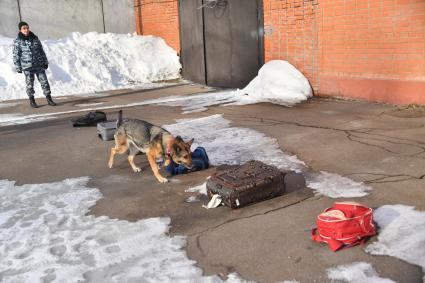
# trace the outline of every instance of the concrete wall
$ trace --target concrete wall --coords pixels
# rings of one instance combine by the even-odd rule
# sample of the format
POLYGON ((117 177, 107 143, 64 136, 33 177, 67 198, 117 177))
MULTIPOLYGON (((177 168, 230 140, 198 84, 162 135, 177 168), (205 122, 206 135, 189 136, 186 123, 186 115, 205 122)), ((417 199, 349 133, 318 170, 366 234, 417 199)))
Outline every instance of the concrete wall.
POLYGON ((119 33, 134 33, 136 30, 136 26, 134 10, 134 0, 103 0, 103 7, 105 20, 105 24, 106 32, 119 33))
POLYGON ((13 37, 18 33, 17 24, 19 21, 19 12, 20 12, 22 20, 28 22, 32 31, 38 35, 41 39, 60 38, 74 31, 83 32, 83 33, 93 31, 101 32, 126 33, 135 33, 135 20, 133 4, 133 0, 26 0, 19 0, 20 11, 18 8, 18 0, 0 0, 0 34, 13 37))
POLYGON ((0 35, 3 35, 11 37, 17 36, 16 35, 18 31, 19 15, 18 3, 17 0, 0 0, 0 35))

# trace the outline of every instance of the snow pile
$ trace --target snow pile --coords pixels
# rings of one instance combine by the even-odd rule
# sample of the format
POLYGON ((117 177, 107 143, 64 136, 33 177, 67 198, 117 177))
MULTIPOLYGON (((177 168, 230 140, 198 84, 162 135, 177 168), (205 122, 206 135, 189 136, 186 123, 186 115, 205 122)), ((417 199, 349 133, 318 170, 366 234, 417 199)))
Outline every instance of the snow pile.
MULTIPOLYGON (((325 172, 317 173, 310 173, 304 163, 295 156, 282 152, 276 139, 265 136, 264 134, 248 128, 230 127, 230 121, 223 118, 222 115, 214 115, 201 118, 178 120, 176 124, 162 126, 175 135, 180 135, 186 139, 194 138, 193 148, 200 146, 205 148, 209 157, 210 163, 215 166, 224 164, 235 165, 242 164, 250 160, 258 160, 283 170, 292 170, 305 173, 307 184, 318 193, 333 198, 345 197, 349 198, 365 196, 371 188, 347 178, 338 175, 325 172)), ((201 185, 190 189, 190 191, 199 191, 202 195, 204 187, 201 185)))
MULTIPOLYGON (((216 276, 202 277, 202 270, 195 266, 195 262, 188 259, 184 251, 185 239, 179 236, 170 237, 168 233, 170 218, 153 218, 132 222, 115 220, 104 216, 98 217, 86 215, 90 208, 102 196, 97 189, 85 187, 89 178, 85 177, 52 183, 17 186, 13 181, 0 180, 0 281, 5 282, 154 282, 223 282, 216 276)), ((226 282, 243 282, 237 275, 231 274, 226 282)))
POLYGON ((357 262, 345 265, 341 265, 335 268, 331 268, 327 270, 328 278, 332 280, 339 280, 351 283, 396 283, 393 280, 379 277, 379 276, 371 264, 364 262, 357 262))
POLYGON ((306 100, 312 96, 312 90, 308 81, 300 71, 286 61, 278 60, 274 60, 266 63, 259 71, 258 76, 251 81, 244 89, 233 91, 205 93, 188 96, 173 96, 150 101, 150 103, 155 103, 167 106, 182 106, 184 114, 188 113, 206 111, 207 107, 219 105, 243 105, 267 102, 288 106, 292 106, 306 100))
POLYGON ((307 182, 307 186, 315 190, 316 194, 320 194, 328 196, 332 198, 347 197, 359 197, 366 196, 372 188, 363 184, 363 183, 356 182, 348 178, 335 174, 322 171, 321 170, 321 174, 312 174, 307 182))
POLYGON ((270 102, 287 106, 291 106, 298 103, 306 100, 312 96, 312 89, 307 79, 303 74, 287 61, 279 60, 273 60, 266 63, 259 71, 257 76, 243 89, 235 92, 240 95, 239 104, 248 104, 262 102, 270 102))
MULTIPOLYGON (((84 34, 75 32, 64 38, 57 40, 47 40, 42 42, 49 61, 49 68, 47 72, 52 91, 54 96, 79 94, 127 87, 142 83, 178 78, 181 66, 176 52, 160 38, 149 36, 142 36, 92 32, 84 34)), ((12 56, 13 46, 13 39, 2 37, 0 41, 0 100, 20 99, 28 97, 25 92, 24 75, 15 73, 12 56)), ((39 85, 36 89, 36 96, 43 96, 39 85)))
MULTIPOLYGON (((414 207, 402 205, 385 205, 374 211, 374 219, 379 226, 378 241, 371 244, 365 250, 373 255, 386 255, 393 256, 412 264, 420 266, 425 273, 425 212, 416 211, 414 207)), ((425 282, 425 274, 422 281, 425 282)))

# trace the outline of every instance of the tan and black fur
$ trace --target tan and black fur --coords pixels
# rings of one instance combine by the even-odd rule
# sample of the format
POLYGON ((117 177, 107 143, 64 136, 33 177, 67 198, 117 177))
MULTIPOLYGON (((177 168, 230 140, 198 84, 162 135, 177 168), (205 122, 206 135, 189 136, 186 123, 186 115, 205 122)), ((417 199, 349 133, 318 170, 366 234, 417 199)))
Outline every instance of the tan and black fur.
POLYGON ((115 146, 111 150, 108 166, 112 169, 115 154, 122 154, 129 151, 128 160, 134 172, 139 172, 142 170, 134 164, 134 158, 137 153, 142 152, 146 154, 148 161, 153 172, 158 181, 162 183, 169 181, 160 174, 158 166, 156 162, 156 158, 163 157, 165 161, 165 165, 168 165, 171 157, 175 163, 182 164, 187 167, 192 167, 191 149, 190 149, 193 139, 188 142, 184 142, 180 136, 174 137, 167 131, 162 128, 145 121, 137 119, 130 119, 122 120, 122 110, 120 114, 117 124, 118 127, 114 136, 115 140, 115 146), (166 152, 169 148, 169 153, 166 152))

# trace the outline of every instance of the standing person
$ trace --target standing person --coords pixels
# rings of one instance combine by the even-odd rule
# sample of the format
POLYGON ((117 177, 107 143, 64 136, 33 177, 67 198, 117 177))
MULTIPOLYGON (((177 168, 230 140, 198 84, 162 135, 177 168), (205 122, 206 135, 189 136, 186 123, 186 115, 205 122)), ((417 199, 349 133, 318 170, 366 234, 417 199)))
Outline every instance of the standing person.
POLYGON ((47 100, 48 104, 52 106, 57 104, 52 100, 50 86, 45 71, 48 67, 48 61, 40 41, 36 35, 29 30, 29 25, 25 22, 20 22, 18 26, 20 32, 14 42, 13 59, 16 70, 19 73, 24 72, 26 83, 26 91, 29 98, 31 107, 36 108, 38 107, 34 99, 34 78, 36 74, 47 100))

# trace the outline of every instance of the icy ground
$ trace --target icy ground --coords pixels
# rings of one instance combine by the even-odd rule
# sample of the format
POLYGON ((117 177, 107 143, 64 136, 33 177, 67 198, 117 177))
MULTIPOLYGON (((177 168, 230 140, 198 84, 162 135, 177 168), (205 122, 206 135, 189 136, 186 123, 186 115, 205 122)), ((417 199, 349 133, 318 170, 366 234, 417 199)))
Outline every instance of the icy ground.
MULTIPOLYGON (((207 152, 212 165, 220 165, 224 164, 237 165, 242 164, 250 160, 255 159, 284 170, 292 170, 305 173, 308 185, 317 193, 333 198, 344 197, 361 197, 366 195, 371 188, 363 184, 338 175, 325 172, 316 173, 310 172, 303 162, 297 158, 297 156, 284 153, 280 148, 277 140, 249 128, 231 127, 229 120, 223 118, 222 115, 214 115, 195 119, 186 119, 178 120, 176 124, 164 125, 163 127, 175 135, 180 135, 186 139, 195 138, 192 149, 201 146, 205 148, 207 152)), ((189 190, 204 193, 204 184, 189 190)))
MULTIPOLYGON (((0 282, 7 282, 167 282, 224 282, 216 276, 202 277, 202 270, 195 266, 195 262, 188 259, 183 249, 185 245, 185 238, 180 236, 169 236, 168 231, 170 222, 170 218, 154 218, 131 222, 112 219, 104 216, 96 217, 86 214, 91 206, 103 196, 97 189, 87 187, 88 177, 82 177, 54 183, 17 185, 12 181, 0 180, 0 282)), ((231 274, 226 282, 245 282, 235 274, 231 274)))
POLYGON ((421 267, 424 273, 423 282, 425 282, 425 212, 415 210, 414 207, 402 205, 385 205, 374 211, 374 219, 377 223, 379 227, 378 234, 378 241, 371 244, 365 250, 374 255, 386 255, 396 257, 409 263, 417 265, 421 267))
MULTIPOLYGON (((138 86, 157 81, 179 78, 179 71, 181 67, 177 53, 160 38, 149 36, 139 36, 127 34, 119 34, 90 32, 85 34, 75 32, 64 38, 57 40, 49 40, 41 41, 49 61, 49 68, 47 72, 53 96, 85 94, 97 91, 138 86)), ((26 99, 24 75, 15 72, 13 62, 13 38, 0 36, 0 100, 26 99)), ((38 83, 35 84, 36 95, 41 97, 42 93, 38 83)))
POLYGON ((327 270, 328 278, 332 280, 339 280, 344 282, 353 283, 395 283, 394 281, 386 278, 381 278, 372 266, 371 264, 364 262, 357 262, 345 265, 341 265, 335 268, 331 268, 327 270))

